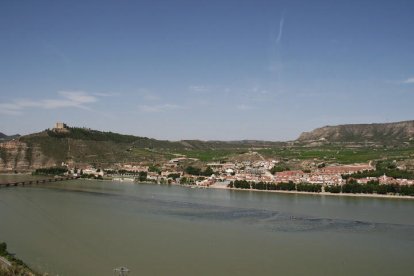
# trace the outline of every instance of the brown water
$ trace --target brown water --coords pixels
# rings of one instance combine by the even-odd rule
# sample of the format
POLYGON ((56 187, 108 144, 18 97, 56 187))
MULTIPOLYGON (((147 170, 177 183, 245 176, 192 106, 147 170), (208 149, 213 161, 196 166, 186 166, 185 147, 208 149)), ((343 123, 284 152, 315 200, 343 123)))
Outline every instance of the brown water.
POLYGON ((337 197, 203 189, 193 189, 176 186, 78 180, 26 187, 0 188, 0 239, 7 242, 10 249, 35 269, 55 275, 113 275, 113 268, 126 265, 131 271, 130 275, 400 275, 410 275, 414 269, 414 200, 337 197))
POLYGON ((22 181, 27 181, 40 179, 44 179, 53 178, 53 177, 42 176, 27 174, 0 174, 0 184, 2 183, 6 183, 22 181))

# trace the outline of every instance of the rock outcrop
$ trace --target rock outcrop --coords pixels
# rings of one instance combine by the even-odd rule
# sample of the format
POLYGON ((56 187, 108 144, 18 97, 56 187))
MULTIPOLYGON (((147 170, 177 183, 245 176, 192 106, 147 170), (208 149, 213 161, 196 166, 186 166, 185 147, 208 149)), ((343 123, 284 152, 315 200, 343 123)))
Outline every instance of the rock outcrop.
POLYGON ((341 142, 345 143, 360 142, 366 142, 383 143, 396 142, 400 143, 406 141, 414 140, 414 121, 404 121, 402 122, 370 124, 355 124, 332 126, 327 126, 316 129, 310 132, 303 132, 296 141, 301 142, 324 141, 329 142, 341 142))
POLYGON ((47 166, 55 166, 56 164, 53 160, 46 157, 38 146, 32 146, 30 147, 25 143, 18 140, 13 140, 1 143, 0 144, 0 171, 16 171, 14 170, 23 171, 30 170, 47 166))

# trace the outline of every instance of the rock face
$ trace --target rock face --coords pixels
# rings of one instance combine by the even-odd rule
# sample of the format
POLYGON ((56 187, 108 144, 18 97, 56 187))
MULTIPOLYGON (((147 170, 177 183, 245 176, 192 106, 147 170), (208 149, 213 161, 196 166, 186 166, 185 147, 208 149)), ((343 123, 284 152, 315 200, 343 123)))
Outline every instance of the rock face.
POLYGON ((399 142, 413 140, 414 138, 414 121, 403 121, 403 122, 371 124, 355 124, 332 126, 327 126, 320 128, 318 128, 310 132, 303 132, 297 140, 299 142, 323 141, 334 142, 393 142, 391 141, 399 142))
POLYGON ((0 171, 12 171, 17 170, 22 171, 34 169, 43 167, 52 166, 56 165, 54 161, 45 157, 38 146, 29 147, 26 143, 16 140, 0 143, 0 171))

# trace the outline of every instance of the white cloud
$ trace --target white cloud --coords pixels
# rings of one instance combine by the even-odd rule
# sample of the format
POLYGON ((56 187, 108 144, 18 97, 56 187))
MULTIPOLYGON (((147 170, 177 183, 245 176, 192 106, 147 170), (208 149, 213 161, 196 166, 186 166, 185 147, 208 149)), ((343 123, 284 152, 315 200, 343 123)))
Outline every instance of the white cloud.
POLYGON ((148 94, 144 95, 144 99, 150 101, 157 101, 161 99, 161 97, 153 93, 146 93, 148 94))
POLYGON ((200 93, 207 92, 208 90, 208 88, 204 86, 198 85, 194 86, 193 84, 193 86, 189 86, 189 88, 188 88, 191 92, 200 93))
POLYGON ((240 110, 244 111, 253 109, 253 107, 249 105, 244 104, 240 104, 235 107, 239 110, 240 110))
POLYGON ((282 15, 282 16, 279 23, 279 31, 278 35, 276 39, 276 44, 279 44, 282 38, 283 33, 284 19, 284 15, 282 15))
POLYGON ((22 114, 25 109, 30 108, 54 109, 71 107, 85 109, 89 109, 87 105, 98 101, 98 98, 94 96, 83 91, 61 91, 57 93, 60 95, 60 98, 52 99, 43 99, 39 100, 27 99, 17 99, 11 102, 7 103, 0 103, 0 113, 11 115, 17 115, 22 114))
POLYGON ((97 101, 97 98, 82 91, 60 91, 59 94, 63 96, 65 98, 69 100, 74 103, 79 104, 92 103, 97 101))
POLYGON ((95 92, 97 93, 93 93, 92 95, 100 97, 111 97, 118 96, 121 94, 119 93, 109 93, 95 92))
POLYGON ((405 84, 414 84, 414 77, 410 78, 409 78, 403 81, 402 83, 405 84))
POLYGON ((163 112, 173 110, 181 109, 183 107, 179 106, 180 105, 165 103, 167 104, 149 105, 139 105, 138 107, 141 112, 154 113, 159 112, 163 112))

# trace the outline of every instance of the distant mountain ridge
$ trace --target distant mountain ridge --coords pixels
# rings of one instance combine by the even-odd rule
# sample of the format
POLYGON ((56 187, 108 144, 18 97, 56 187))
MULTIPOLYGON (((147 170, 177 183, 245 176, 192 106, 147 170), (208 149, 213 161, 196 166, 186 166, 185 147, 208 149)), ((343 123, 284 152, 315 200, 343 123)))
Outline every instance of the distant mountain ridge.
POLYGON ((406 121, 387 123, 359 124, 351 124, 332 126, 326 126, 315 129, 309 132, 303 132, 296 141, 300 142, 323 141, 344 143, 349 142, 377 142, 381 143, 398 142, 408 141, 414 139, 414 120, 406 121))
POLYGON ((11 135, 9 136, 1 132, 0 133, 0 141, 2 141, 14 139, 20 137, 20 135, 19 134, 11 135))
POLYGON ((85 165, 90 164, 104 167, 119 163, 132 162, 161 163, 176 157, 186 155, 190 156, 194 153, 207 151, 218 153, 244 153, 252 150, 261 149, 269 150, 297 144, 310 147, 328 143, 335 143, 353 146, 369 143, 373 143, 377 145, 403 145, 409 141, 411 145, 414 140, 414 121, 406 121, 402 122, 377 124, 356 124, 321 127, 309 132, 303 132, 297 140, 289 142, 278 142, 254 140, 226 141, 212 141, 190 140, 172 141, 160 140, 144 137, 107 132, 81 128, 63 126, 23 136, 15 135, 10 137, 0 132, 0 171, 31 170, 43 167, 57 166, 63 163, 75 165, 85 165))

